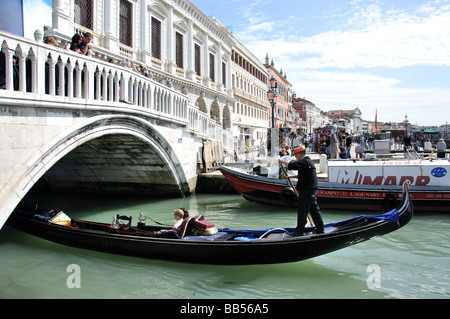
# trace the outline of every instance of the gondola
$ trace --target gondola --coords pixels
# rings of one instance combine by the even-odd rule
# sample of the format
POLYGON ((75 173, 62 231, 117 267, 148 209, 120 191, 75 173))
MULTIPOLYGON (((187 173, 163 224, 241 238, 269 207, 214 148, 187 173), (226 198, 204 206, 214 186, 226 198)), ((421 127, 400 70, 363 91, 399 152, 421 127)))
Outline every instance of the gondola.
MULTIPOLYGON (((323 208, 343 210, 389 211, 397 206, 401 199, 402 193, 402 186, 384 185, 366 185, 333 183, 319 179, 317 194, 319 206, 323 208)), ((220 166, 219 169, 231 186, 242 196, 247 200, 264 204, 276 206, 289 206, 294 207, 298 204, 295 195, 285 179, 270 178, 265 176, 258 175, 239 168, 233 168, 225 166, 220 166)), ((413 185, 410 190, 415 212, 449 212, 450 194, 450 186, 419 186, 413 185)))
POLYGON ((80 248, 141 257, 195 263, 231 265, 283 263, 299 261, 329 253, 394 231, 406 225, 412 219, 413 209, 409 193, 409 184, 404 184, 402 201, 398 207, 384 214, 376 215, 362 215, 346 220, 325 225, 325 233, 315 234, 313 226, 307 227, 304 236, 292 236, 293 228, 274 228, 250 230, 216 229, 214 225, 198 216, 185 219, 182 226, 176 232, 168 227, 146 225, 140 218, 136 226, 132 226, 132 217, 117 216, 111 224, 72 219, 61 212, 26 210, 18 207, 9 218, 8 223, 14 227, 25 232, 57 243, 80 248), (119 224, 116 220, 123 220, 119 224), (208 228, 213 230, 208 233, 208 228))

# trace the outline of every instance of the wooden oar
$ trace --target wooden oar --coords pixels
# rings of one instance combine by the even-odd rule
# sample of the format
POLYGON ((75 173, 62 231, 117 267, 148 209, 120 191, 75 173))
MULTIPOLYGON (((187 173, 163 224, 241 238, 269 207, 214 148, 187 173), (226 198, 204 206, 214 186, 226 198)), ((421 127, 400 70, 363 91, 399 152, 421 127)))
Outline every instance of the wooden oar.
MULTIPOLYGON (((284 174, 289 186, 290 187, 292 188, 297 199, 298 201, 299 195, 297 190, 294 186, 292 182, 288 176, 286 168, 282 165, 284 164, 279 163, 280 166, 283 171, 284 174)), ((307 219, 307 226, 311 226, 313 225, 309 215, 309 213, 308 212, 307 219)))

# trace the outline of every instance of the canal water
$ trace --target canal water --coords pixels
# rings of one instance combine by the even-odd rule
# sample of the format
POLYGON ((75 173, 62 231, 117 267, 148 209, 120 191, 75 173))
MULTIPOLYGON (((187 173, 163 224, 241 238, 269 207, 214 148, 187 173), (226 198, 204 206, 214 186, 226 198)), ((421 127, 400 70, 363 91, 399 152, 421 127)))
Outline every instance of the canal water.
MULTIPOLYGON (((408 225, 396 232, 309 260, 285 264, 236 266, 202 265, 136 258, 68 247, 31 236, 6 226, 0 232, 0 298, 109 298, 236 299, 359 298, 366 299, 405 298, 446 299, 450 297, 450 244, 449 240, 450 214, 431 213, 416 215, 408 225), (74 274, 80 275, 74 280, 74 274)), ((116 214, 132 215, 135 221, 140 211, 160 222, 173 224, 173 208, 186 207, 192 215, 201 214, 218 227, 245 228, 294 227, 297 215, 291 208, 277 208, 250 202, 237 195, 213 195, 199 194, 188 198, 156 200, 77 196, 59 196, 50 194, 39 196, 41 206, 62 209, 71 217, 109 223, 116 214)), ((346 219, 365 212, 348 212, 323 210, 323 218, 326 223, 346 219)))

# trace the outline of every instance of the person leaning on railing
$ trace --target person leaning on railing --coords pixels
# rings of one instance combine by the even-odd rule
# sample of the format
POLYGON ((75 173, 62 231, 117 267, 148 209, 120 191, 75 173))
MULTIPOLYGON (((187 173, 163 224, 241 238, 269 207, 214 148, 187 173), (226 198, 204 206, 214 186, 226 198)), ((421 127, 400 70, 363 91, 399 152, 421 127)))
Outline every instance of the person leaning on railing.
POLYGON ((85 32, 82 37, 79 33, 75 33, 70 41, 66 44, 65 48, 66 50, 70 50, 81 54, 91 56, 93 52, 92 45, 90 44, 92 40, 93 37, 91 33, 87 32, 85 32))

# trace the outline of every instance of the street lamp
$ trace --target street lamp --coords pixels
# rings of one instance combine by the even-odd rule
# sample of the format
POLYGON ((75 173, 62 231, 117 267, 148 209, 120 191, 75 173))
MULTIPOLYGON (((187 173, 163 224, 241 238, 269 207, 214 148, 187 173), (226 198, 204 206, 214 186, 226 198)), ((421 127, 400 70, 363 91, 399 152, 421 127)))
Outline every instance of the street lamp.
POLYGON ((312 135, 312 119, 310 115, 309 119, 310 131, 310 135, 312 135))
POLYGON ((405 127, 405 136, 406 138, 408 134, 407 131, 408 121, 408 117, 409 116, 405 115, 405 121, 404 119, 405 127))
POLYGON ((277 97, 276 90, 277 86, 277 82, 273 75, 269 81, 270 87, 267 93, 269 102, 270 102, 272 110, 272 115, 271 136, 271 156, 275 156, 276 152, 275 153, 276 147, 276 140, 278 140, 278 134, 275 134, 275 108, 277 97))

